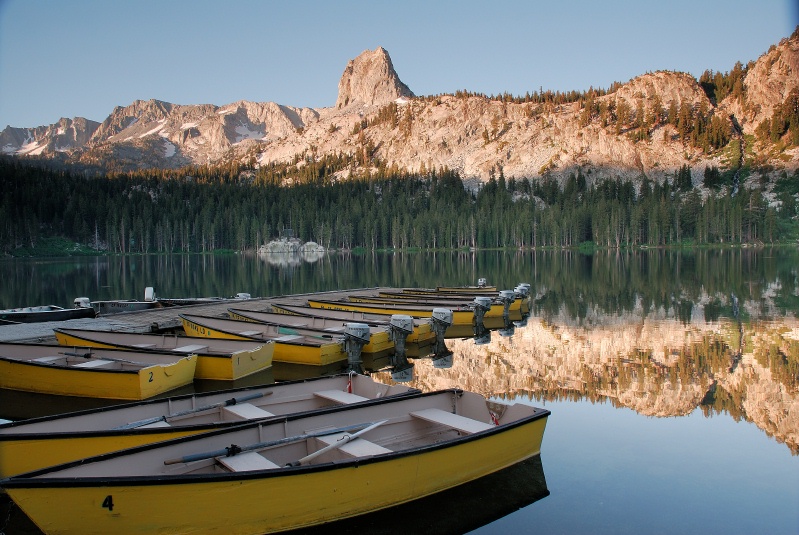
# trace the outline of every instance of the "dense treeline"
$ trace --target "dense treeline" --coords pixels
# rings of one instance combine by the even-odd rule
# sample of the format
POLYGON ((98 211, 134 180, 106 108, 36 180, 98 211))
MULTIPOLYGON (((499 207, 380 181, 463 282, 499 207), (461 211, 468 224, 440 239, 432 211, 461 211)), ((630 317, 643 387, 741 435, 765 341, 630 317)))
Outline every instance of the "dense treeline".
MULTIPOLYGON (((41 237, 61 236, 92 247, 117 253, 186 252, 253 249, 279 235, 282 229, 291 227, 299 238, 335 248, 394 249, 574 247, 589 242, 601 247, 616 248, 686 244, 714 244, 772 242, 794 234, 796 210, 796 180, 786 177, 776 186, 782 209, 767 202, 761 190, 742 190, 731 196, 726 187, 705 198, 691 184, 697 181, 686 166, 664 185, 644 179, 638 188, 630 181, 604 180, 590 185, 580 171, 561 186, 553 179, 533 180, 505 179, 500 168, 476 194, 465 189, 458 174, 448 170, 430 171, 421 176, 410 176, 380 165, 373 177, 334 181, 335 172, 357 164, 347 157, 332 156, 298 165, 262 167, 256 171, 233 164, 224 168, 192 168, 181 172, 160 170, 91 178, 32 167, 14 159, 0 159, 0 178, 3 194, 0 206, 0 241, 6 254, 20 247, 33 247, 41 237)), ((706 170, 706 185, 724 184, 717 169, 706 170)))

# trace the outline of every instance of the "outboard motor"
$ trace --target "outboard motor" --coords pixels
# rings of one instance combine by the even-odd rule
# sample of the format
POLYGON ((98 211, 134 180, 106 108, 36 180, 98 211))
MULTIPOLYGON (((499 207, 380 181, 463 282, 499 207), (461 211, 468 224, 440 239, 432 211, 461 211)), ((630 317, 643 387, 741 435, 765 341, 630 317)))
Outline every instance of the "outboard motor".
POLYGON ((353 371, 357 373, 363 373, 361 355, 363 346, 369 343, 371 334, 369 325, 361 323, 345 323, 344 328, 345 337, 344 344, 345 350, 348 356, 349 371, 353 371))
POLYGON ((408 315, 395 314, 391 316, 389 321, 390 337, 394 345, 394 354, 398 361, 395 365, 405 360, 406 356, 406 351, 405 346, 407 337, 413 332, 413 318, 408 315))
POLYGON ((144 300, 146 302, 151 302, 156 301, 156 295, 153 287, 146 287, 145 289, 144 300))
POLYGON ((530 293, 530 287, 531 287, 529 283, 519 283, 514 290, 516 293, 523 297, 529 297, 530 293))
POLYGON ((243 292, 240 292, 236 294, 235 299, 247 300, 251 299, 251 294, 243 292))
POLYGON ((438 307, 433 309, 431 319, 431 326, 436 336, 433 351, 434 356, 444 356, 451 353, 447 348, 445 344, 444 338, 446 330, 451 326, 454 320, 454 312, 448 308, 438 307))
POLYGON ((484 345, 490 343, 491 339, 491 330, 483 328, 479 329, 476 329, 475 334, 474 340, 476 345, 484 345))
POLYGON ((504 290, 499 292, 499 300, 504 304, 503 313, 503 317, 508 318, 511 304, 515 301, 516 295, 514 291, 510 290, 504 290))
POLYGON ((487 283, 486 278, 480 278, 479 277, 477 286, 481 288, 486 287, 487 283))
POLYGON ((74 308, 92 308, 91 302, 90 302, 89 298, 85 297, 79 297, 74 299, 73 304, 74 308))
POLYGON ((474 325, 477 326, 484 327, 484 318, 485 312, 489 311, 491 308, 492 301, 490 297, 483 296, 479 296, 474 298, 474 300, 472 304, 474 308, 474 325))

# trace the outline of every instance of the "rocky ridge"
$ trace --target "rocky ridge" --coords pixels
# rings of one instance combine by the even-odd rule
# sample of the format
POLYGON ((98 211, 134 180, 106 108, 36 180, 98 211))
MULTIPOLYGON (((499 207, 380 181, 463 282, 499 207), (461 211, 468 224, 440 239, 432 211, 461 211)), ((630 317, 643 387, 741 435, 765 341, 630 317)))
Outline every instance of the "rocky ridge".
MULTIPOLYGON (((7 128, 0 134, 0 151, 6 154, 37 156, 122 170, 164 168, 232 162, 264 164, 295 161, 330 154, 356 154, 367 150, 387 165, 411 171, 445 167, 459 171, 464 178, 484 180, 499 169, 508 177, 540 177, 544 175, 562 179, 579 168, 591 179, 606 177, 665 179, 687 164, 698 178, 706 166, 726 167, 720 152, 710 154, 679 141, 675 127, 662 121, 655 124, 647 140, 638 140, 594 117, 586 122, 580 102, 557 105, 506 102, 475 95, 418 97, 400 80, 385 49, 377 48, 349 61, 340 80, 338 98, 334 107, 315 109, 242 101, 224 105, 179 105, 155 100, 137 101, 126 107, 117 107, 101 124, 83 119, 64 119, 53 125, 31 129, 7 128), (388 110, 393 119, 377 121, 388 110)), ((695 78, 685 73, 661 72, 643 74, 596 100, 601 105, 650 112, 684 104, 716 114, 750 134, 799 86, 799 35, 795 34, 763 54, 746 73, 744 99, 729 96, 720 103, 711 102, 695 78)), ((799 167, 799 150, 768 151, 772 169, 793 171, 799 167)), ((358 173, 370 172, 368 167, 353 170, 358 173)))

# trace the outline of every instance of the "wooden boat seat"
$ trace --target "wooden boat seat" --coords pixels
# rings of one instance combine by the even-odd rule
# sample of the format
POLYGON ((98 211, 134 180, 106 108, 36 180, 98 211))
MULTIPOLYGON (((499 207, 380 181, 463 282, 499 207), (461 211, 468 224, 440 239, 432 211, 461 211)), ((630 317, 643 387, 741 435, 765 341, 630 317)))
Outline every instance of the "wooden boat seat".
POLYGON ((430 408, 410 413, 413 417, 428 421, 445 425, 466 433, 474 433, 493 428, 493 425, 470 418, 448 412, 440 409, 430 408))
POLYGON ((95 360, 91 360, 73 365, 73 367, 86 368, 95 368, 104 366, 109 364, 113 364, 113 361, 109 360, 101 359, 97 359, 95 360))
POLYGON ((33 362, 48 363, 54 362, 64 358, 65 357, 61 356, 55 355, 57 356, 48 356, 32 359, 33 362))
POLYGON ((286 335, 274 339, 274 341, 279 342, 287 342, 296 341, 300 340, 304 338, 302 335, 286 335))
POLYGON ((325 391, 318 391, 314 392, 314 395, 326 399, 342 404, 347 404, 365 401, 369 398, 338 390, 327 390, 325 391))
POLYGON ((219 463, 231 471, 246 471, 261 470, 279 468, 277 464, 265 458, 255 451, 251 451, 234 455, 229 457, 222 456, 215 458, 219 463))
POLYGON ((176 347, 173 351, 188 353, 199 351, 205 349, 207 349, 208 345, 192 344, 194 345, 189 345, 178 347, 176 347))
MULTIPOLYGON (((392 450, 362 438, 358 437, 336 449, 346 454, 355 457, 361 457, 377 455, 391 452, 392 450)), ((334 444, 342 438, 346 433, 335 434, 318 437, 321 442, 327 445, 334 444)))
POLYGON ((252 330, 248 330, 246 331, 242 331, 238 333, 239 335, 244 336, 250 336, 250 337, 254 336, 258 336, 262 335, 262 331, 252 330))
POLYGON ((269 412, 249 403, 241 403, 229 406, 226 406, 222 408, 223 413, 235 420, 247 420, 274 416, 274 414, 269 412))

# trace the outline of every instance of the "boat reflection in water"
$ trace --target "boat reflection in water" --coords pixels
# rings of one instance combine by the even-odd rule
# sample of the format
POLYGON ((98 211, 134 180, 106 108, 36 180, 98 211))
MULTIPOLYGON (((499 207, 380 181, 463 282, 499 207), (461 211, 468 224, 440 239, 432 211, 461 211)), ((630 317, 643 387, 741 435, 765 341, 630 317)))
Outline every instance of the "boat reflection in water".
POLYGON ((487 525, 549 496, 541 456, 537 455, 531 458, 467 484, 401 505, 353 518, 302 530, 302 534, 319 535, 330 533, 344 534, 397 535, 411 533, 419 535, 429 534, 441 535, 466 533, 487 525))

